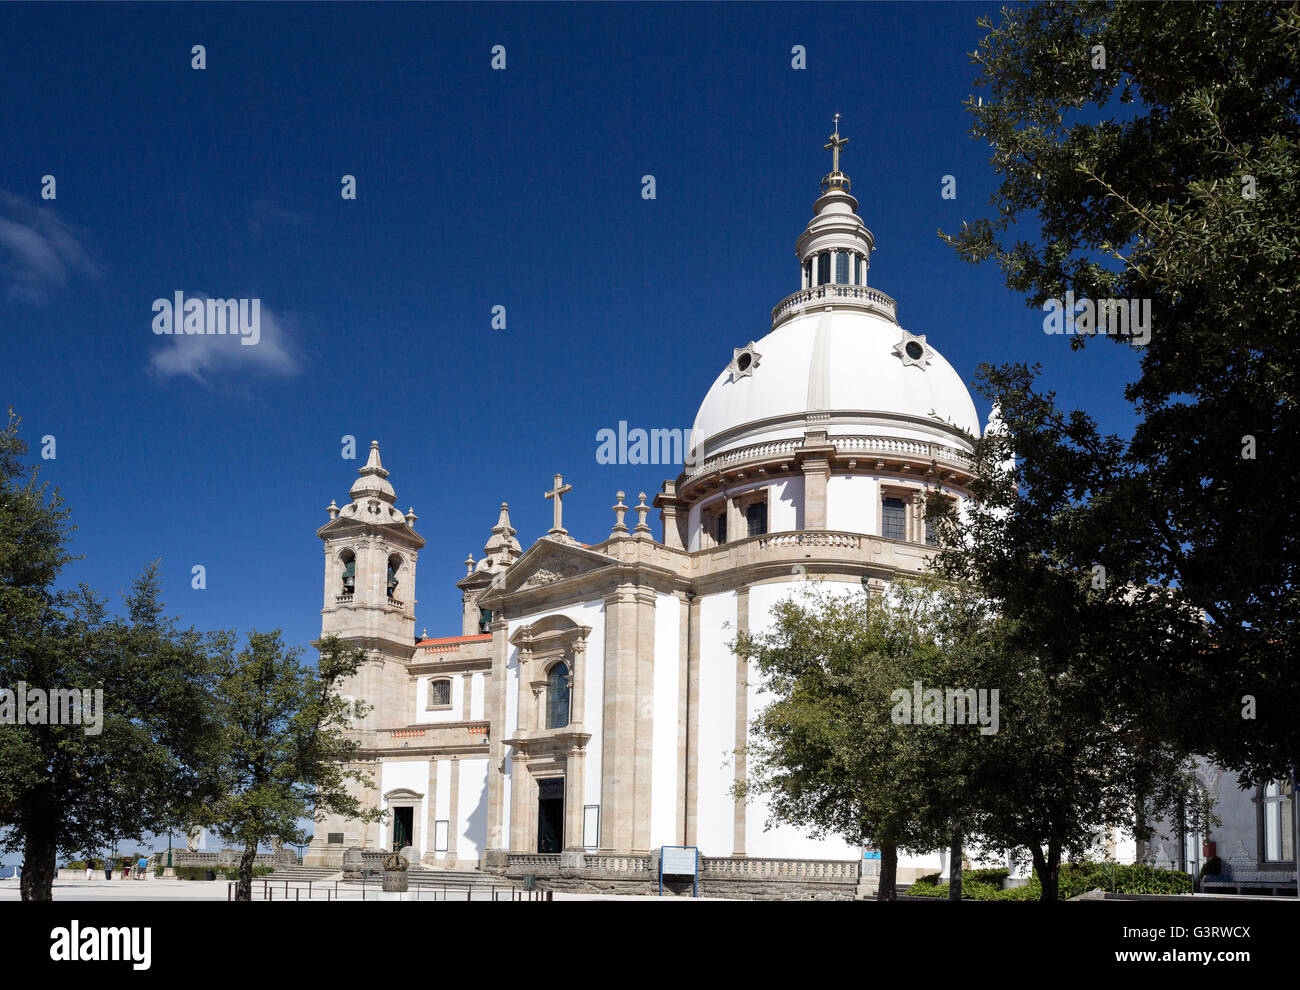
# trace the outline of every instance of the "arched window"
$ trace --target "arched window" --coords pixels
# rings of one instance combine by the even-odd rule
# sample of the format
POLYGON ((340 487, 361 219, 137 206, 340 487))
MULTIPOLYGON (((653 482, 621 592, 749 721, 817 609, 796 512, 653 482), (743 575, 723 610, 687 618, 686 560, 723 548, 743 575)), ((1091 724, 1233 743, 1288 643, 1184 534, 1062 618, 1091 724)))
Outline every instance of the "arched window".
POLYGON ((817 270, 816 285, 824 285, 830 283, 830 256, 829 252, 824 252, 817 255, 817 270))
POLYGON ((570 696, 569 669, 566 663, 559 661, 551 667, 547 675, 547 728, 560 728, 568 725, 570 720, 570 696))
POLYGON ((448 707, 451 705, 451 681, 446 679, 432 680, 429 686, 429 699, 428 708, 448 707))
POLYGON ((836 253, 835 260, 835 282, 838 284, 849 284, 849 255, 845 252, 841 251, 836 253))
POLYGON ((345 548, 341 553, 339 558, 343 565, 341 584, 341 593, 347 595, 353 594, 355 587, 356 563, 354 551, 345 548))
POLYGON ((389 557, 387 572, 387 595, 390 599, 395 597, 395 592, 399 583, 398 574, 402 566, 402 558, 395 554, 389 557))

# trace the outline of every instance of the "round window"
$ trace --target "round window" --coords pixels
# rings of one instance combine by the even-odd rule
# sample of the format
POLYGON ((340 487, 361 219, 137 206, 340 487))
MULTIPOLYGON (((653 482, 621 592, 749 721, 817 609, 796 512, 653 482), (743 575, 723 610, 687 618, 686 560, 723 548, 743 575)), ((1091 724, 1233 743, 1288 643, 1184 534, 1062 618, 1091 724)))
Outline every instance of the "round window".
POLYGON ((752 355, 749 353, 742 353, 737 359, 737 367, 741 372, 748 370, 752 363, 752 355))
POLYGON ((923 357, 924 349, 922 345, 915 341, 909 341, 905 347, 905 351, 908 357, 914 361, 918 361, 923 357))

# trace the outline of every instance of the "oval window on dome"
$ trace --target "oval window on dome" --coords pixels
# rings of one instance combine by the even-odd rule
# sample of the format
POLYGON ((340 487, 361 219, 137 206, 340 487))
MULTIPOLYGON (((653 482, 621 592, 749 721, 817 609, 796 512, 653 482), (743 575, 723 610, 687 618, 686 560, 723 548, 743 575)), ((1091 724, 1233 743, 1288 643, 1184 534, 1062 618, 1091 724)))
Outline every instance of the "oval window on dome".
POLYGON ((924 356, 924 349, 922 345, 915 341, 909 341, 905 346, 905 351, 908 357, 915 361, 919 361, 924 356))
POLYGON ((737 367, 741 372, 748 370, 752 363, 752 355, 748 353, 743 353, 737 357, 737 367))

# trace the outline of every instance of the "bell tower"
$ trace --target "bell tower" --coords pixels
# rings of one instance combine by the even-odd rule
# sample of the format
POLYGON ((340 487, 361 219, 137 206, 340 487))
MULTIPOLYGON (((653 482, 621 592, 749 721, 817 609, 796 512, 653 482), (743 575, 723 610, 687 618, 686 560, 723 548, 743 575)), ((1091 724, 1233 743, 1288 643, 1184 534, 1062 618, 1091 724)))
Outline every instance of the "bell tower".
MULTIPOLYGON (((363 749, 371 752, 388 744, 388 729, 408 724, 409 664, 415 653, 415 583, 418 554, 426 541, 413 529, 417 518, 410 508, 404 516, 395 506, 396 496, 380 458, 378 441, 372 441, 366 462, 349 492, 350 502, 341 508, 330 502, 329 521, 316 532, 324 545, 324 587, 321 636, 335 635, 366 653, 366 660, 353 677, 340 684, 340 695, 366 703, 371 709, 352 724, 363 749)), ((362 823, 331 816, 318 824, 307 862, 312 865, 339 865, 346 847, 366 845, 362 823)), ((378 806, 378 764, 372 760, 357 765, 376 778, 372 789, 359 795, 364 804, 378 806)))
POLYGON ((340 509, 332 502, 328 509, 330 520, 316 532, 324 544, 324 593, 321 636, 335 635, 367 652, 367 661, 350 683, 341 686, 342 693, 365 702, 372 709, 355 723, 365 745, 375 744, 374 731, 405 724, 406 667, 415 653, 415 583, 418 554, 426 541, 413 529, 417 518, 411 509, 404 515, 394 507, 395 493, 380 459, 378 441, 373 441, 367 459, 349 493, 351 502, 340 509))

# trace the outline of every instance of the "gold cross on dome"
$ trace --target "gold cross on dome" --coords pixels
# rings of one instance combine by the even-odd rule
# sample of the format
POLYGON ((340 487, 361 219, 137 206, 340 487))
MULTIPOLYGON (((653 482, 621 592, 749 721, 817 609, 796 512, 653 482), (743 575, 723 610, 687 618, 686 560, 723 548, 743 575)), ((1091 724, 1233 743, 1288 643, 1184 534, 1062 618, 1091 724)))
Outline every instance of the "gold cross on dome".
POLYGON ((838 132, 838 123, 841 115, 837 113, 834 116, 834 122, 835 126, 833 134, 829 136, 829 143, 823 146, 827 150, 832 150, 833 159, 832 172, 839 172, 839 157, 840 149, 848 143, 848 139, 841 138, 838 132))

